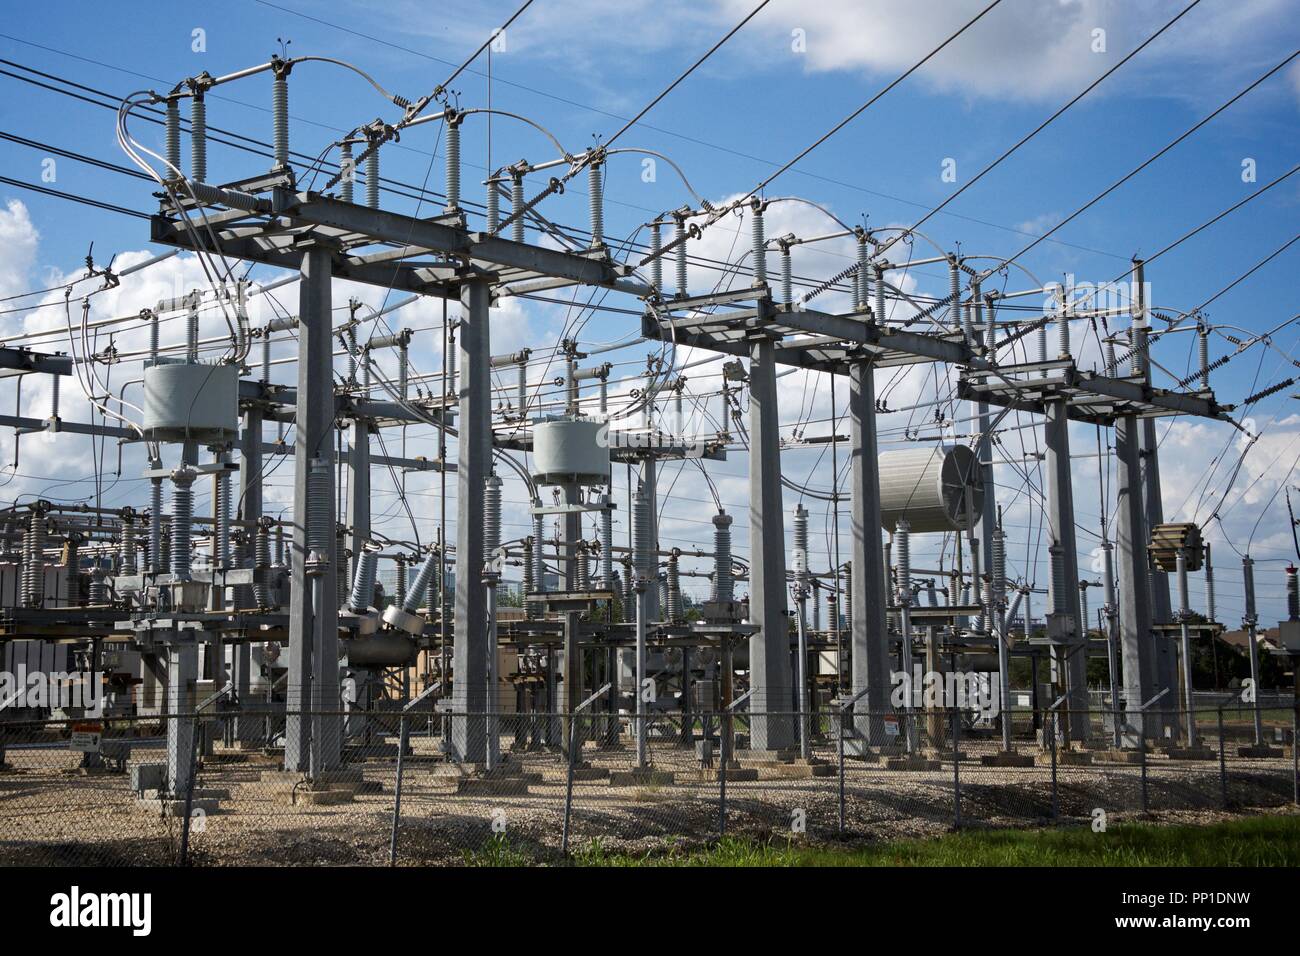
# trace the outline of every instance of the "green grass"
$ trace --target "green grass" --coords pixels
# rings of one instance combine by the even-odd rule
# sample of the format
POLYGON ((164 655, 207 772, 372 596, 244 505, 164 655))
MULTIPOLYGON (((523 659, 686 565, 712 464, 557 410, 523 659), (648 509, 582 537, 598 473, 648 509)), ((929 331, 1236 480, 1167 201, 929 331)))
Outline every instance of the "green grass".
POLYGON ((610 852, 597 841, 574 852, 574 864, 592 866, 703 866, 708 867, 889 866, 1300 866, 1300 816, 1272 816, 1243 819, 1203 826, 1168 826, 1139 823, 1116 824, 1099 834, 1086 827, 1051 830, 1010 830, 964 831, 930 839, 852 846, 815 846, 728 838, 707 849, 636 856, 610 852))

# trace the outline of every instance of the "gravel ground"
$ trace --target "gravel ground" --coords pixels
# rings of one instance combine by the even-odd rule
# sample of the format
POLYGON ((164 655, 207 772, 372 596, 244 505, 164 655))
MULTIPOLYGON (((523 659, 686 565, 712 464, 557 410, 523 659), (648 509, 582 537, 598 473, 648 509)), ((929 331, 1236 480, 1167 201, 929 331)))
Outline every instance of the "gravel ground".
MULTIPOLYGON (((197 865, 386 865, 392 824, 395 761, 391 758, 356 761, 366 784, 349 803, 311 806, 302 800, 300 781, 291 776, 262 774, 279 766, 273 755, 220 752, 201 768, 198 787, 230 791, 217 812, 196 818, 189 850, 197 865)), ((177 860, 182 823, 141 805, 130 791, 128 775, 77 771, 78 755, 61 749, 9 750, 10 769, 0 773, 0 865, 169 865, 177 860)), ((404 769, 399 861, 405 864, 463 863, 502 831, 511 849, 544 861, 557 859, 564 817, 565 766, 558 753, 511 754, 507 765, 533 777, 501 780, 501 793, 456 793, 460 778, 480 776, 440 760, 434 739, 420 737, 404 769)), ((607 779, 575 782, 570 842, 575 849, 598 839, 606 851, 651 852, 702 845, 718 835, 720 789, 716 779, 703 779, 692 752, 659 742, 651 750, 655 769, 675 772, 673 784, 613 787, 607 779)), ((954 765, 949 758, 938 771, 888 771, 876 765, 847 761, 845 782, 845 832, 853 839, 879 841, 944 833, 954 825, 954 765)), ((728 834, 828 840, 837 836, 839 786, 836 775, 783 780, 764 767, 758 781, 727 782, 728 834)), ((1052 823, 1051 767, 985 768, 977 760, 993 743, 968 741, 960 769, 961 818, 965 826, 1030 827, 1052 823)), ((1099 808, 1118 821, 1141 813, 1142 777, 1137 765, 1096 764, 1058 768, 1058 802, 1061 819, 1084 823, 1099 808)), ((1219 762, 1185 762, 1153 757, 1148 761, 1147 796, 1152 818, 1179 822, 1222 819, 1219 762)), ((1229 803, 1237 812, 1290 805, 1293 783, 1290 759, 1246 760, 1227 759, 1229 803)), ((584 755, 593 768, 630 770, 631 751, 587 749, 584 755)), ((834 765, 834 751, 823 747, 815 756, 834 765)), ((147 762, 160 759, 160 752, 139 751, 147 762)))

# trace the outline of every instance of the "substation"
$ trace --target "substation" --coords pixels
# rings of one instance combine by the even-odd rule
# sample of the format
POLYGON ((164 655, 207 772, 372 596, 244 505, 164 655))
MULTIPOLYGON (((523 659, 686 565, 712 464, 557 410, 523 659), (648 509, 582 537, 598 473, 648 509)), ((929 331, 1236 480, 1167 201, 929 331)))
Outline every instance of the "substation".
MULTIPOLYGON (((97 439, 147 450, 141 500, 109 508, 29 498, 3 504, 0 635, 7 669, 85 671, 102 691, 106 717, 200 714, 221 720, 165 720, 165 746, 132 757, 139 790, 164 803, 184 799, 198 755, 256 747, 309 791, 347 780, 361 743, 403 753, 410 718, 437 740, 437 752, 486 793, 528 752, 558 752, 581 772, 601 749, 627 753, 624 782, 673 783, 654 755, 671 746, 715 774, 752 767, 815 767, 829 751, 905 773, 937 767, 953 708, 986 766, 1032 766, 1046 750, 1116 762, 1158 746, 1177 759, 1206 759, 1188 662, 1195 646, 1217 632, 1212 556, 1197 524, 1165 521, 1156 422, 1171 416, 1222 422, 1260 398, 1215 394, 1210 325, 1149 299, 1147 264, 1137 259, 1104 304, 1040 280, 999 254, 967 254, 911 228, 848 226, 811 199, 752 195, 709 203, 666 156, 624 145, 569 150, 532 120, 499 110, 390 96, 393 113, 336 142, 303 145, 321 161, 306 171, 289 144, 289 98, 311 95, 312 57, 278 58, 219 77, 204 73, 121 104, 118 141, 158 187, 147 236, 160 255, 123 271, 90 265, 103 288, 120 286, 173 255, 198 256, 214 279, 134 317, 150 330, 147 352, 107 355, 86 349, 87 307, 72 298, 66 344, 37 348, 6 339, 0 365, 15 387, 17 410, 0 421, 24 442, 97 439), (600 293, 640 314, 640 333, 612 344, 598 331, 505 353, 493 350, 494 313, 510 297, 600 293), (658 534, 667 467, 705 476, 737 452, 747 453, 748 512, 715 511, 707 546, 676 548, 658 534), (1024 567, 1046 558, 1046 586, 1008 574, 1003 433, 1013 419, 1041 444, 1043 531, 1024 567), (683 204, 643 223, 637 243, 605 235, 606 170, 648 154, 680 178, 683 204), (1073 488, 1071 422, 1096 428, 1113 456, 1100 574, 1079 566, 1075 502, 1094 490, 1073 488), (208 167, 207 104, 227 87, 271 106, 272 162, 208 167), (436 140, 442 160, 441 208, 412 211, 380 190, 384 156, 397 137, 436 140), (493 117, 533 127, 541 157, 498 167, 467 198, 461 136, 493 117), (822 437, 786 437, 777 379, 794 371, 826 374, 848 409, 822 437), (893 410, 878 398, 882 377, 918 367, 951 385, 950 413, 881 440, 893 410), (372 531, 373 475, 422 476, 442 493, 411 504, 432 540, 404 543, 372 531), (991 672, 1000 715, 896 690, 898 674, 991 672), (713 289, 689 281, 699 239, 723 218, 745 232, 713 289), (1198 337, 1200 367, 1188 380, 1155 385, 1159 344, 1198 337), (801 248, 852 242, 857 258, 835 275, 810 280, 792 265, 801 248), (823 214, 824 232, 771 234, 772 207, 789 202, 823 214), (784 457, 826 445, 830 477, 804 485, 782 468, 784 457), (425 298, 451 311, 436 333, 404 329, 400 309, 425 298), (395 434, 415 424, 438 430, 438 456, 401 456, 395 434), (291 512, 266 508, 261 480, 273 467, 294 479, 291 512), (549 216, 568 186, 587 190, 588 221, 563 226, 549 216), (80 388, 105 415, 83 422, 61 417, 58 389, 80 388), (901 279, 924 265, 948 274, 947 295, 909 293, 901 279), (396 300, 379 310, 339 297, 341 280, 382 288, 396 300), (253 323, 251 306, 273 289, 297 298, 296 311, 253 323), (162 155, 135 141, 130 123, 148 112, 165 124, 162 155), (438 335, 443 368, 417 373, 409 358, 421 335, 438 335), (55 383, 49 414, 22 399, 23 384, 43 378, 55 383), (1090 697, 1088 660, 1105 659, 1111 685, 1090 697), (627 377, 608 360, 649 349, 651 359, 627 377), (1203 576, 1209 606, 1190 607, 1188 576, 1203 576), (1011 687, 1015 660, 1030 662, 1032 687, 1011 687), (527 488, 526 505, 504 500, 503 479, 527 488), (237 278, 253 266, 281 271, 273 282, 237 278), (1100 359, 1082 360, 1084 340, 1099 331, 1100 359), (518 580, 519 607, 505 607, 503 590, 518 580), (196 491, 207 487, 211 513, 196 510, 196 491)), ((1274 653, 1300 655, 1296 572, 1286 571, 1289 612, 1274 653)), ((77 710, 0 709, 2 722, 84 718, 77 710)), ((1259 671, 1252 562, 1244 562, 1252 669, 1259 671)), ((1277 758, 1255 708, 1253 749, 1277 758)))

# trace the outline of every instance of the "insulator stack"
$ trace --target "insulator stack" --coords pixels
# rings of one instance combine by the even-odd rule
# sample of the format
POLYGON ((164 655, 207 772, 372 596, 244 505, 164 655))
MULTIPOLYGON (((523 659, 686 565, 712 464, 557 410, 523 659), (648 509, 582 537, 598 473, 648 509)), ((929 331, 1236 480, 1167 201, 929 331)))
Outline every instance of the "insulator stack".
POLYGON ((603 165, 599 162, 592 162, 588 167, 588 195, 590 239, 590 247, 594 249, 604 247, 603 188, 603 165))
POLYGON ((721 510, 713 519, 714 529, 714 548, 715 560, 714 579, 715 595, 718 602, 726 603, 734 600, 734 585, 731 549, 731 531, 732 517, 721 510))
POLYGON ((827 629, 828 633, 834 634, 839 632, 841 622, 839 612, 839 602, 837 593, 833 589, 828 591, 826 603, 827 613, 827 629))
POLYGON ((1082 631, 1086 635, 1089 629, 1089 609, 1086 583, 1081 581, 1079 584, 1079 594, 1080 616, 1082 631))
POLYGON ((119 556, 122 575, 134 575, 138 573, 136 533, 134 516, 130 514, 123 515, 120 536, 120 547, 119 556))
POLYGON ((821 631, 821 612, 820 599, 818 595, 818 586, 814 580, 810 602, 812 613, 811 627, 813 631, 821 631))
POLYGON ((171 529, 171 520, 170 516, 164 516, 163 521, 164 527, 161 538, 160 545, 160 565, 164 573, 169 572, 171 565, 172 544, 171 529))
POLYGON ((461 140, 460 135, 461 117, 457 114, 453 114, 448 117, 445 154, 446 170, 446 200, 445 211, 449 214, 457 214, 460 210, 461 159, 461 140))
POLYGON ((652 533, 651 505, 646 494, 644 487, 639 485, 632 501, 633 541, 633 557, 638 580, 643 583, 650 582, 653 578, 657 563, 652 533))
POLYGON ((274 168, 283 169, 288 167, 289 157, 289 121, 287 75, 283 67, 275 70, 273 81, 272 112, 273 136, 273 154, 274 168))
POLYGON ((662 249, 662 226, 660 222, 656 221, 650 224, 651 235, 650 246, 652 259, 649 264, 651 285, 654 290, 661 293, 663 288, 662 249))
POLYGON ((417 612, 424 599, 428 587, 439 567, 440 561, 440 553, 436 550, 430 552, 425 559, 411 584, 402 608, 405 612, 413 614, 417 612))
POLYGON ((404 604, 408 590, 408 579, 407 562, 404 556, 399 555, 395 560, 396 570, 394 592, 394 603, 400 606, 404 604))
POLYGON ((232 487, 230 472, 223 469, 216 477, 216 484, 214 498, 214 528, 212 553, 215 566, 224 570, 230 566, 232 487))
POLYGON ((857 258, 854 276, 855 307, 859 312, 868 309, 870 299, 869 246, 867 237, 864 232, 858 236, 856 251, 857 258))
POLYGON ((661 609, 666 609, 669 602, 669 591, 667 577, 665 573, 661 572, 656 572, 655 583, 651 586, 656 586, 658 597, 658 604, 661 609))
POLYGON ((756 201, 753 207, 751 215, 752 250, 754 285, 759 287, 767 284, 765 221, 762 205, 756 201))
POLYGON ((348 596, 349 584, 347 574, 349 552, 346 543, 346 537, 342 525, 336 525, 334 539, 334 566, 336 570, 335 580, 336 586, 336 600, 339 606, 343 605, 348 596))
POLYGON ((788 305, 793 305, 793 292, 792 259, 790 247, 783 244, 781 251, 781 290, 782 301, 788 305))
POLYGON ((191 301, 187 312, 186 339, 186 349, 187 361, 194 363, 198 362, 199 346, 199 307, 198 292, 191 294, 191 301))
POLYGON ((1005 533, 999 525, 992 534, 992 543, 990 561, 991 565, 992 595, 995 606, 1003 604, 1006 591, 1006 564, 1005 533))
POLYGON ((601 496, 600 502, 603 506, 600 516, 600 565, 601 569, 600 582, 602 591, 612 589, 614 575, 613 568, 613 541, 611 501, 609 495, 605 494, 601 496))
POLYGON ((678 297, 686 297, 688 290, 687 248, 687 230, 685 218, 678 216, 675 221, 675 230, 674 241, 676 245, 674 251, 675 255, 676 293, 678 297))
POLYGON ((261 344, 261 366, 260 379, 263 384, 269 384, 271 372, 271 330, 268 328, 263 330, 263 334, 261 344))
POLYGON ((1243 569, 1244 595, 1245 596, 1244 621, 1248 627, 1258 622, 1255 600, 1255 592, 1253 576, 1253 559, 1246 555, 1242 560, 1243 569))
POLYGON ((91 572, 87 595, 88 603, 92 606, 103 606, 111 603, 111 597, 104 570, 97 565, 91 572))
POLYGON ((628 562, 626 576, 624 582, 623 602, 625 618, 630 621, 634 621, 636 616, 635 598, 637 576, 632 563, 628 562))
POLYGON ((959 262, 956 256, 949 256, 949 327, 954 331, 962 327, 962 307, 961 300, 960 281, 961 272, 959 262))
POLYGON ((679 623, 684 619, 679 570, 679 556, 674 552, 668 557, 666 582, 667 588, 667 599, 666 603, 669 623, 679 623))
POLYGON ((196 93, 191 99, 191 178, 199 182, 207 182, 206 102, 202 93, 196 93))
POLYGON ((1293 621, 1300 620, 1300 586, 1297 582, 1297 568, 1293 565, 1289 565, 1286 570, 1286 588, 1288 620, 1293 621))
POLYGON ((258 607, 269 607, 271 602, 268 584, 268 575, 271 563, 270 529, 264 520, 258 526, 255 532, 254 545, 254 579, 253 590, 254 600, 258 607))
POLYGON ((1068 583, 1061 549, 1058 545, 1054 544, 1049 547, 1049 555, 1050 573, 1053 584, 1051 598, 1054 613, 1061 614, 1068 612, 1068 595, 1073 593, 1073 587, 1068 583))
POLYGON ((46 526, 44 516, 35 512, 30 515, 24 541, 24 557, 22 571, 22 602, 25 607, 39 607, 43 605, 44 599, 46 526))
MULTIPOLYGON (((536 546, 532 535, 524 538, 523 547, 523 588, 525 595, 533 593, 537 590, 534 569, 534 550, 536 546)), ((540 606, 535 601, 525 601, 526 617, 531 620, 536 619, 540 614, 540 606)))
POLYGON ((852 573, 851 565, 846 563, 844 567, 844 580, 842 596, 842 605, 845 628, 851 630, 853 618, 852 589, 851 585, 852 573))
POLYGON ((66 539, 65 562, 65 572, 67 596, 70 604, 84 605, 85 601, 82 594, 82 582, 80 572, 79 544, 81 536, 74 532, 66 539))
POLYGON ((897 565, 897 586, 899 603, 904 605, 910 604, 911 598, 910 536, 910 524, 905 520, 901 520, 896 523, 894 538, 894 549, 897 565))
POLYGON ((172 483, 170 561, 171 574, 177 581, 186 581, 190 579, 191 560, 191 544, 193 513, 193 491, 192 486, 194 473, 186 468, 172 473, 172 483))
POLYGON ((159 318, 156 312, 149 311, 149 360, 151 364, 155 363, 158 359, 160 346, 160 335, 159 318))
POLYGON ((310 460, 307 482, 309 496, 306 535, 307 553, 317 561, 328 560, 335 535, 334 528, 332 476, 330 463, 322 457, 310 460))
POLYGON ((346 140, 340 144, 340 166, 341 170, 340 187, 340 199, 351 204, 354 200, 355 172, 355 162, 352 142, 346 140))
POLYGON ((380 204, 380 148, 377 140, 369 144, 369 149, 366 155, 365 164, 366 188, 366 204, 368 208, 378 209, 380 204))
POLYGON ((885 285, 883 264, 875 263, 872 268, 874 282, 873 303, 874 320, 878 323, 883 323, 885 319, 885 285))
POLYGON ((975 344, 975 335, 973 306, 971 302, 967 302, 962 310, 963 316, 963 337, 966 344, 973 347, 975 344))
POLYGON ((51 377, 51 406, 50 417, 54 420, 58 421, 60 414, 61 376, 55 375, 51 377))
POLYGON ((1217 613, 1213 567, 1211 557, 1211 546, 1206 543, 1203 568, 1205 580, 1206 592, 1207 619, 1212 622, 1217 620, 1217 613))
POLYGON ((1107 338, 1105 342, 1104 352, 1105 358, 1105 370, 1107 375, 1113 375, 1116 370, 1117 362, 1115 347, 1113 338, 1107 338))
POLYGON ((502 521, 502 481, 496 474, 490 474, 485 481, 483 525, 484 533, 484 560, 489 560, 500 546, 502 521))
POLYGON ((1210 388, 1209 381, 1210 368, 1209 349, 1209 327, 1201 323, 1198 327, 1198 345, 1201 388, 1206 391, 1210 388))
POLYGON ((574 546, 574 563, 576 582, 576 590, 582 592, 590 591, 590 571, 589 550, 586 542, 577 542, 574 546))
POLYGON ((488 233, 495 233, 500 225, 500 196, 496 180, 489 178, 487 184, 485 221, 488 233))
POLYGON ((809 575, 808 548, 808 511, 801 504, 797 504, 794 512, 793 531, 793 568, 795 584, 802 590, 806 590, 808 586, 809 575))
POLYGON ((1069 312, 1066 303, 1061 302, 1057 310, 1058 328, 1058 349, 1060 358, 1069 358, 1071 354, 1069 319, 1069 312))
POLYGON ((512 172, 511 192, 513 221, 512 225, 512 240, 519 243, 525 242, 525 216, 523 211, 526 204, 526 199, 524 193, 524 181, 522 172, 512 172))
POLYGON ((354 613, 361 614, 366 612, 374 597, 376 579, 380 549, 366 544, 358 556, 351 590, 348 600, 348 608, 354 613))
POLYGON ((180 175, 181 161, 180 124, 179 100, 173 95, 167 99, 165 115, 165 158, 169 168, 166 173, 166 178, 170 180, 180 175))

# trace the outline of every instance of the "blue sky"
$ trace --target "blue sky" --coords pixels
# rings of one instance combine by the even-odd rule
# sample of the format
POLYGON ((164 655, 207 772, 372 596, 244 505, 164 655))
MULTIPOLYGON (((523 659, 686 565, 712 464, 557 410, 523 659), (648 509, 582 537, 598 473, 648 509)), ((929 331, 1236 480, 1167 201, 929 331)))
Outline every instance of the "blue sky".
MULTIPOLYGON (((912 223, 1172 17, 1186 3, 1007 0, 933 61, 770 187, 767 196, 799 194, 826 205, 845 221, 876 226, 912 223), (956 161, 956 184, 941 177, 947 159, 956 161)), ((115 96, 146 88, 162 90, 205 69, 217 75, 264 61, 287 38, 291 55, 319 54, 350 60, 408 98, 429 91, 515 8, 514 1, 453 4, 234 0, 214 8, 145 2, 114 9, 82 2, 13 6, 0 29, 0 57, 115 96), (193 50, 195 30, 203 30, 205 52, 193 50)), ((966 1, 906 3, 835 0, 814 5, 776 1, 619 141, 664 152, 683 167, 697 191, 715 201, 746 191, 905 69, 984 5, 966 1)), ((1300 5, 1292 0, 1204 0, 1162 37, 923 228, 945 249, 1004 255, 1014 253, 1300 46, 1300 5)), ((616 130, 753 6, 744 0, 642 2, 536 0, 492 56, 490 90, 485 56, 452 85, 463 106, 487 105, 526 115, 549 129, 573 152, 616 130)), ((1124 272, 1132 255, 1148 255, 1300 162, 1300 74, 1293 63, 1135 179, 1030 253, 1022 263, 1043 280, 1106 281, 1124 272), (1254 167, 1256 182, 1242 181, 1245 161, 1254 167)), ((76 269, 92 240, 98 261, 113 253, 148 249, 146 222, 0 183, 0 212, 14 199, 24 204, 27 223, 10 208, 0 234, 20 237, 0 277, 4 295, 31 289, 76 269)), ((1300 173, 1152 266, 1148 275, 1157 307, 1189 310, 1300 231, 1300 173)), ((0 139, 0 175, 39 184, 52 146, 129 166, 114 138, 114 112, 0 74, 0 131, 48 145, 35 148, 0 139)), ((395 112, 357 77, 321 63, 296 67, 290 92, 293 148, 313 155, 355 125, 395 112)), ((1299 244, 1211 306, 1209 320, 1261 332, 1295 316, 1299 244)), ((1294 461, 1291 388, 1251 412, 1269 431, 1243 471, 1261 497, 1243 502, 1229 533, 1238 547, 1294 461)), ((667 169, 645 183, 638 159, 612 160, 606 182, 608 234, 621 236, 689 198, 667 169)), ((58 157, 52 188, 148 212, 150 183, 58 157)), ((1257 349, 1216 374, 1215 389, 1229 402, 1295 371, 1282 355, 1296 352, 1300 332, 1291 324, 1276 334, 1272 353, 1257 349)), ((265 75, 222 88, 209 104, 210 124, 269 141, 270 79, 265 75)), ((1199 432, 1188 422, 1170 437, 1166 508, 1184 500, 1227 432, 1199 432)), ((441 190, 439 125, 430 123, 384 152, 384 176, 441 190)), ((498 118, 491 125, 491 164, 550 158, 547 141, 521 124, 498 118)), ((488 128, 480 119, 465 128, 466 193, 477 200, 488 159, 488 128)), ((213 179, 232 180, 265 169, 265 160, 213 145, 213 179)), ((555 312, 533 307, 500 340, 554 335, 561 323, 555 312)), ((1278 496, 1259 536, 1261 561, 1287 557, 1278 496)), ((551 218, 581 223, 586 201, 582 179, 547 207, 551 218)), ((600 314, 585 330, 597 342, 618 339, 637 321, 600 314)), ((681 540, 706 539, 704 518, 679 506, 681 540)), ((736 238, 725 221, 704 248, 725 257, 736 238)), ((911 277, 923 293, 942 289, 941 271, 929 266, 911 277)), ((136 120, 132 128, 144 144, 160 149, 161 130, 136 120)), ((1275 610, 1281 580, 1272 564, 1260 582, 1275 610)), ((1166 353, 1171 369, 1185 370, 1189 336, 1166 353)), ((847 264, 830 254, 805 266, 829 274, 847 264)), ((743 477, 744 455, 735 455, 723 470, 743 477)), ((796 225, 811 232, 830 226, 806 215, 796 225)), ((414 201, 392 196, 392 207, 414 212, 414 201)), ((816 469, 814 459, 794 458, 791 468, 816 469)), ((1086 499, 1095 515, 1095 466, 1086 499)))

